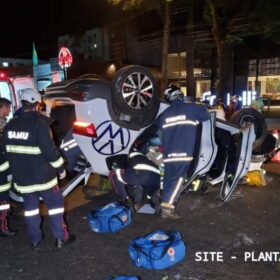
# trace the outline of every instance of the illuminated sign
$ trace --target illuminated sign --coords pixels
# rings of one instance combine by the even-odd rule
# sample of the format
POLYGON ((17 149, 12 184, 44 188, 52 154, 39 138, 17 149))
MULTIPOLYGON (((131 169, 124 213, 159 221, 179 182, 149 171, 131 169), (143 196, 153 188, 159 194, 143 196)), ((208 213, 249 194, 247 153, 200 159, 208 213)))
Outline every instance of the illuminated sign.
POLYGON ((68 68, 72 65, 73 61, 73 58, 71 53, 69 49, 65 47, 62 47, 59 52, 58 58, 58 62, 61 68, 63 69, 68 68))

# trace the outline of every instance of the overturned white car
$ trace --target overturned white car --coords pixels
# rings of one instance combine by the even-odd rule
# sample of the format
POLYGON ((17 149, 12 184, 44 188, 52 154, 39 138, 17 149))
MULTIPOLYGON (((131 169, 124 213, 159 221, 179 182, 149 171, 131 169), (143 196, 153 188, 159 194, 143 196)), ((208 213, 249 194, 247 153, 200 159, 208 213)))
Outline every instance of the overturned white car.
MULTIPOLYGON (((160 101, 155 80, 148 70, 140 66, 128 66, 118 71, 113 81, 109 82, 95 76, 89 76, 50 85, 46 91, 44 100, 46 104, 47 113, 53 120, 52 126, 55 139, 69 165, 69 171, 77 170, 76 174, 64 191, 64 196, 73 189, 82 178, 87 179, 91 171, 106 176, 113 167, 125 166, 126 157, 130 150, 140 143, 146 143, 146 145, 155 145, 151 140, 158 137, 157 131, 153 130, 153 123, 160 114, 166 109, 168 105, 160 101), (82 158, 84 163, 80 164, 82 158)), ((200 141, 196 148, 196 154, 191 176, 187 178, 182 191, 189 189, 194 180, 199 179, 200 184, 209 185, 221 184, 221 200, 227 201, 237 185, 239 180, 247 173, 253 150, 259 148, 264 140, 266 131, 263 118, 251 109, 243 109, 233 117, 234 124, 217 119, 215 112, 211 112, 211 119, 203 123, 200 128, 200 141)))

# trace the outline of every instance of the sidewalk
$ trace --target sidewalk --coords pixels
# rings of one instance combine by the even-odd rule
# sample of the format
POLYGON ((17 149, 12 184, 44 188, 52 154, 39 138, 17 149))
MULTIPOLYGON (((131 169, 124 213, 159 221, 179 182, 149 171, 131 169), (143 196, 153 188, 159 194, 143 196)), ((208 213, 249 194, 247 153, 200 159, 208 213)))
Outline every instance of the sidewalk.
POLYGON ((263 114, 265 118, 280 118, 280 106, 276 106, 278 107, 271 107, 269 111, 266 110, 268 109, 266 109, 261 113, 263 114))

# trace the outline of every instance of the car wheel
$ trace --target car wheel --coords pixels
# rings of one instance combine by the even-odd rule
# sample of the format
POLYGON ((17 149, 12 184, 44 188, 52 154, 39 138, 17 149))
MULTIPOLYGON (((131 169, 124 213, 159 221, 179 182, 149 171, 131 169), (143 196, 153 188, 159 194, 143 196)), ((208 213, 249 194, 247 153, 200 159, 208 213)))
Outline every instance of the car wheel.
POLYGON ((160 102, 157 90, 157 85, 155 80, 151 73, 145 68, 141 66, 136 66, 128 66, 121 69, 117 72, 112 82, 112 105, 114 113, 119 120, 140 128, 147 126, 155 119, 158 111, 160 102))
POLYGON ((277 140, 272 134, 268 133, 265 138, 263 142, 258 148, 254 150, 254 154, 257 155, 266 155, 271 153, 277 146, 277 140))
POLYGON ((254 143, 253 148, 255 149, 261 145, 265 139, 267 134, 267 125, 265 120, 261 113, 254 109, 250 108, 246 108, 238 111, 233 114, 229 121, 230 122, 237 125, 241 126, 241 127, 252 123, 254 124, 254 128, 256 136, 256 139, 254 143))

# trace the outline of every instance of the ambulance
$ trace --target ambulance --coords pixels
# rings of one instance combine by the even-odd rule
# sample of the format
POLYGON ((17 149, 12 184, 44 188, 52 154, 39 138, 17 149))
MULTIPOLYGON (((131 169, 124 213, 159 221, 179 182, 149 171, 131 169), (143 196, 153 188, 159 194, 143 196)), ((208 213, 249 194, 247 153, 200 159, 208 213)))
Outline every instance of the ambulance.
POLYGON ((20 95, 22 90, 26 88, 35 88, 34 78, 28 76, 22 77, 7 77, 3 74, 0 73, 0 97, 6 98, 11 101, 12 105, 11 108, 11 112, 9 116, 8 115, 8 119, 12 118, 13 114, 21 107, 20 95))

